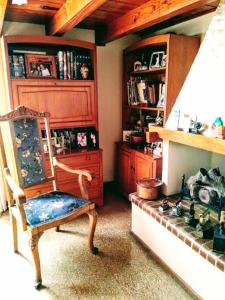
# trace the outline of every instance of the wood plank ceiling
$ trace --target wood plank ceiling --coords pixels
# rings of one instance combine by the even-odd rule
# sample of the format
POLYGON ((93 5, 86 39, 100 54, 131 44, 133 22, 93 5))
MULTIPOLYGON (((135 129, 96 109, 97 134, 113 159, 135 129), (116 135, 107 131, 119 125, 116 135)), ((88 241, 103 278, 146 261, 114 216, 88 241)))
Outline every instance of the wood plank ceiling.
POLYGON ((212 11, 218 6, 219 0, 81 0, 50 0, 46 1, 42 0, 28 0, 28 4, 20 5, 13 5, 12 0, 8 0, 5 15, 5 21, 27 22, 41 24, 45 24, 47 33, 53 35, 61 35, 76 26, 80 28, 93 29, 96 31, 96 38, 98 43, 102 44, 114 40, 127 34, 137 32, 141 34, 152 33, 157 30, 212 11))

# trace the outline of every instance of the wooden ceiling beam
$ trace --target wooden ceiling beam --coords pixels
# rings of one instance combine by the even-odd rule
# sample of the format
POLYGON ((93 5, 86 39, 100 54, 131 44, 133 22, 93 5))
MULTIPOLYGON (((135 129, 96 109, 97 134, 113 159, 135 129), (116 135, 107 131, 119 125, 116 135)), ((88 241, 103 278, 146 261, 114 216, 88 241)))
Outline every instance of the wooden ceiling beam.
POLYGON ((106 43, 121 37, 128 34, 136 32, 165 21, 176 16, 189 13, 195 10, 202 8, 206 5, 215 4, 215 0, 151 0, 136 8, 131 10, 120 17, 111 22, 108 26, 106 35, 105 40, 101 43, 106 43))
POLYGON ((107 1, 108 0, 82 0, 84 1, 76 0, 67 0, 66 2, 52 18, 49 24, 46 29, 47 34, 52 35, 61 35, 72 29, 75 26, 90 15, 107 1))
POLYGON ((9 1, 5 0, 0 0, 0 36, 2 33, 3 24, 4 20, 5 14, 7 3, 9 1))

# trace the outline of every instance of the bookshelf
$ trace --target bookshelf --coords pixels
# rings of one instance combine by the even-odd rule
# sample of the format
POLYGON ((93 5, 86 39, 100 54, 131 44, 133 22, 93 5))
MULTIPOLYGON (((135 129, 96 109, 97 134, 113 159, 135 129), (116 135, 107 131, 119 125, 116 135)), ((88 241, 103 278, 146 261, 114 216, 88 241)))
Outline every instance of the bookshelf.
MULTIPOLYGON (((38 36, 5 36, 1 38, 1 52, 3 59, 4 76, 1 77, 1 83, 4 87, 6 92, 6 97, 1 99, 0 113, 3 114, 20 105, 24 105, 32 109, 39 111, 47 111, 51 113, 50 122, 50 127, 57 157, 63 162, 72 167, 88 169, 95 174, 95 178, 88 187, 90 198, 93 202, 99 205, 103 205, 103 194, 102 155, 102 150, 98 148, 98 110, 97 93, 96 46, 88 42, 72 39, 58 37, 38 36), (13 55, 19 56, 23 57, 23 67, 19 66, 18 76, 13 75, 13 55), (48 70, 41 74, 32 73, 33 67, 42 64, 48 70), (91 145, 89 137, 90 134, 95 134, 96 143, 91 145), (81 135, 85 135, 87 141, 82 144, 77 141, 81 135), (84 73, 83 77, 80 71, 82 67, 88 68, 84 73), (60 62, 60 57, 63 53, 65 60, 60 62)), ((75 194, 79 196, 79 191, 78 186, 74 186, 74 178, 57 168, 56 175, 61 190, 75 194)), ((44 187, 27 188, 26 193, 27 197, 32 197, 34 194, 46 192, 51 188, 47 182, 44 187)), ((7 157, 8 163, 11 168, 11 173, 16 174, 10 161, 11 157, 7 157)), ((46 153, 46 171, 50 168, 48 157, 46 153)))
MULTIPOLYGON (((144 132, 147 130, 149 122, 150 123, 162 128, 166 121, 169 115, 191 66, 199 48, 199 39, 196 37, 191 37, 182 35, 166 34, 165 35, 153 36, 136 42, 126 49, 124 51, 123 93, 122 106, 122 130, 129 131, 136 130, 144 132)), ((146 177, 161 177, 162 167, 162 157, 158 157, 151 152, 147 153, 142 149, 134 149, 134 145, 127 143, 117 143, 118 160, 117 165, 117 180, 120 191, 125 195, 136 191, 136 181, 141 178, 146 177)))
POLYGON ((141 118, 142 123, 146 125, 145 119, 149 118, 153 119, 160 115, 163 121, 161 125, 163 126, 167 119, 194 59, 199 47, 199 39, 196 37, 192 37, 181 35, 166 34, 150 37, 136 42, 128 48, 124 50, 124 67, 123 90, 123 129, 133 129, 135 121, 141 118), (137 61, 144 62, 146 69, 142 69, 138 70, 134 69, 137 61), (153 58, 159 54, 162 56, 158 63, 153 63, 153 58), (133 80, 134 89, 131 93, 128 87, 129 82, 133 80), (139 89, 140 82, 142 85, 142 89, 139 89), (159 105, 160 97, 163 101, 159 105), (132 124, 130 120, 135 120, 132 124), (143 95, 140 95, 142 91, 143 95))

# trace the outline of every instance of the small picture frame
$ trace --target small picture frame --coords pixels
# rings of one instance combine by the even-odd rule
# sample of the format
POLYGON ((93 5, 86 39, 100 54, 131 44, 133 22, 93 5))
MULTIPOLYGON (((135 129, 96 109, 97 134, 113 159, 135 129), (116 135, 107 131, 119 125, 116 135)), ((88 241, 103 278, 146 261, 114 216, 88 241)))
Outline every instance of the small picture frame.
POLYGON ((88 147, 90 149, 98 149, 99 147, 99 140, 98 131, 94 128, 96 127, 91 127, 87 129, 87 133, 88 147))
POLYGON ((80 128, 80 129, 76 131, 76 142, 77 148, 86 148, 88 147, 88 143, 87 130, 85 129, 80 128))
POLYGON ((149 67, 149 69, 158 68, 162 67, 164 63, 163 59, 164 59, 165 52, 163 51, 159 51, 157 52, 153 52, 151 56, 149 67))
POLYGON ((27 78, 57 78, 56 66, 55 62, 55 58, 54 56, 40 55, 36 55, 28 54, 26 55, 25 56, 25 61, 27 78))
POLYGON ((123 130, 123 142, 128 142, 129 144, 131 136, 132 134, 138 132, 134 130, 123 130))
POLYGON ((139 71, 141 70, 142 64, 141 62, 137 60, 137 61, 134 62, 134 72, 139 71))
MULTIPOLYGON (((49 152, 48 143, 48 139, 46 138, 42 138, 42 141, 44 153, 48 153, 49 152)), ((56 145, 56 141, 55 137, 52 137, 51 140, 51 145, 54 146, 56 145)))

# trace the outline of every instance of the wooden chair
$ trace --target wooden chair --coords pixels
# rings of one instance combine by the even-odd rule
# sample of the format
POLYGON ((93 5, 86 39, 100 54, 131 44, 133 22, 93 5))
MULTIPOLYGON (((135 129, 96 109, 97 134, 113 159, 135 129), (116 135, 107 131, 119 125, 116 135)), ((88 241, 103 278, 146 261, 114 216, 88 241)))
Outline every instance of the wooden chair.
MULTIPOLYGON (((12 192, 12 196, 8 201, 9 210, 13 236, 13 242, 14 252, 18 251, 17 228, 18 221, 22 225, 22 229, 28 232, 29 238, 29 245, 32 252, 35 270, 35 286, 37 289, 41 287, 42 281, 38 245, 39 239, 45 230, 55 227, 59 230, 59 226, 72 220, 86 213, 89 217, 89 224, 88 241, 91 252, 94 254, 98 254, 98 248, 93 246, 93 240, 97 219, 97 215, 94 204, 89 201, 86 187, 84 183, 84 176, 88 181, 92 181, 92 174, 86 170, 73 169, 60 162, 54 157, 50 139, 49 118, 50 114, 37 112, 23 106, 21 106, 7 114, 0 117, 0 121, 3 128, 8 123, 10 130, 10 139, 12 142, 12 154, 9 159, 15 161, 17 176, 12 176, 7 165, 6 159, 4 160, 4 174, 9 187, 12 192), (81 191, 82 199, 58 190, 54 170, 56 166, 75 175, 77 175, 81 191), (24 192, 24 188, 37 184, 46 183, 46 181, 51 181, 53 185, 53 191, 27 199, 24 192), (42 128, 46 130, 51 170, 51 176, 47 177, 45 172, 44 155, 40 125, 40 121, 42 128)), ((0 129, 0 140, 3 148, 2 134, 0 129)), ((5 152, 9 151, 8 146, 5 152)))

